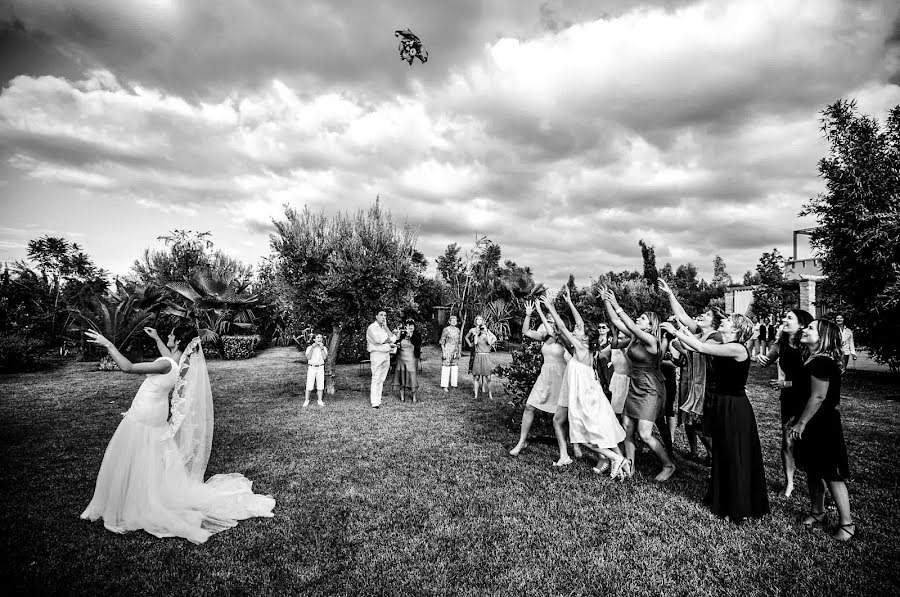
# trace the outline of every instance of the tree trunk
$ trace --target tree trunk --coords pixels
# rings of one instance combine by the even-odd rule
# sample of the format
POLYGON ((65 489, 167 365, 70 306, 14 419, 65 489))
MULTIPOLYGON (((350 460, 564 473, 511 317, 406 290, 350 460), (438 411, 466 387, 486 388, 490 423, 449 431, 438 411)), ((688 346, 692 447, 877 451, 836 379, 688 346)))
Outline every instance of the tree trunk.
POLYGON ((340 345, 342 332, 342 328, 340 324, 334 324, 332 327, 332 333, 325 365, 325 393, 330 396, 335 394, 335 382, 336 360, 340 345))

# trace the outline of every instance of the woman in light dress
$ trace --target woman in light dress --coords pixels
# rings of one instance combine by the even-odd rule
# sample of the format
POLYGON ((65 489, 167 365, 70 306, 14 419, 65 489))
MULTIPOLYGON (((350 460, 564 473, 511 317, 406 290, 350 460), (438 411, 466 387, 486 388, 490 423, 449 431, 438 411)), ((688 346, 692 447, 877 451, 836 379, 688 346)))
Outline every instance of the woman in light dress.
POLYGON ((566 368, 568 353, 560 342, 553 316, 546 317, 540 307, 533 302, 527 302, 522 331, 522 336, 543 342, 541 349, 543 361, 539 375, 529 395, 523 412, 519 442, 509 453, 515 457, 528 446, 527 437, 534 418, 535 409, 552 414, 556 414, 558 397, 566 368), (536 308, 542 323, 537 330, 530 330, 531 315, 536 308))
POLYGON ((630 381, 630 362, 624 349, 628 346, 629 337, 619 330, 615 339, 609 344, 610 356, 610 365, 613 371, 610 381, 610 400, 612 408, 617 415, 621 415, 629 389, 630 381))
MULTIPOLYGON (((595 445, 602 456, 612 463, 610 477, 620 478, 625 459, 617 445, 627 437, 594 373, 589 343, 583 320, 572 302, 568 287, 566 287, 565 298, 575 321, 574 329, 570 332, 563 323, 548 296, 544 296, 542 301, 557 324, 559 332, 573 348, 573 355, 568 364, 559 394, 558 407, 553 421, 559 445, 560 457, 554 466, 564 466, 572 462, 568 455, 562 426, 568 419, 569 437, 573 445, 582 444, 595 445)), ((604 471, 604 463, 600 462, 594 471, 600 473, 604 471)))
POLYGON ((93 331, 85 332, 90 342, 105 347, 122 372, 147 375, 108 445, 98 474, 93 499, 80 517, 93 521, 102 518, 108 530, 119 533, 142 529, 158 537, 183 537, 194 543, 203 543, 213 534, 235 526, 238 520, 254 517, 271 517, 276 502, 271 496, 253 494, 251 482, 238 473, 216 475, 203 482, 212 439, 212 400, 205 360, 196 330, 183 325, 174 329, 165 345, 151 327, 144 330, 156 340, 163 356, 150 363, 130 363, 107 338, 93 331), (173 395, 170 413, 169 392, 173 395))

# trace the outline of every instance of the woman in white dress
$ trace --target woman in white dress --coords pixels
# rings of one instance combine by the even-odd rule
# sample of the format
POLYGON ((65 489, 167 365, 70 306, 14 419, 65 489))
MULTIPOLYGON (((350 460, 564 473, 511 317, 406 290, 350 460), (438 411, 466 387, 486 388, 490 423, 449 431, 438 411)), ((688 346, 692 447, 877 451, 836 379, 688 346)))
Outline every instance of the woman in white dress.
MULTIPOLYGON (((625 459, 617 445, 625 439, 625 431, 619 422, 595 375, 592 365, 592 357, 583 320, 572 302, 567 286, 565 296, 575 321, 574 331, 570 332, 562 322, 549 297, 545 296, 542 301, 556 322, 558 331, 573 347, 573 355, 567 366, 559 396, 557 412, 554 417, 554 425, 559 440, 563 424, 568 420, 570 442, 574 444, 582 443, 596 446, 600 454, 612 463, 610 474, 612 478, 620 478, 625 459)), ((560 459, 554 465, 563 466, 570 463, 564 440, 560 440, 560 459)), ((604 467, 601 461, 594 472, 603 472, 604 467)))
POLYGON ((538 304, 537 311, 543 323, 537 330, 530 330, 530 318, 535 309, 535 303, 530 301, 525 304, 525 316, 522 333, 524 337, 543 342, 541 349, 543 361, 539 375, 529 395, 523 412, 519 443, 508 453, 516 457, 528 444, 527 437, 534 418, 535 409, 552 414, 556 412, 559 393, 566 368, 566 357, 569 356, 563 345, 559 342, 555 322, 552 317, 548 320, 538 304))
POLYGON ((254 517, 271 517, 275 502, 272 497, 254 494, 250 480, 237 473, 216 475, 203 482, 212 440, 212 400, 206 363, 196 330, 182 325, 169 334, 167 346, 151 328, 144 329, 157 343, 163 356, 150 363, 130 363, 107 338, 93 331, 86 332, 89 341, 105 347, 123 372, 147 375, 108 445, 98 475, 93 499, 80 517, 93 521, 102 518, 108 530, 119 533, 142 529, 158 537, 183 537, 194 543, 204 543, 212 534, 235 526, 238 520, 254 517), (169 407, 169 394, 173 389, 171 411, 169 407))
POLYGON ((623 411, 630 384, 630 363, 625 350, 630 340, 623 332, 619 331, 616 338, 609 346, 610 352, 610 365, 613 371, 610 381, 610 400, 612 408, 617 415, 621 415, 623 411))

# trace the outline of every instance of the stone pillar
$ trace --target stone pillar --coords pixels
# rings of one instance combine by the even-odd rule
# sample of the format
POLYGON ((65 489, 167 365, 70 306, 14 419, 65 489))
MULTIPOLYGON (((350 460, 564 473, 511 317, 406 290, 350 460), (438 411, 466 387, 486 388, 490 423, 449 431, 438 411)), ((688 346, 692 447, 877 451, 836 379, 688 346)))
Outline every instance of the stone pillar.
POLYGON ((816 281, 805 279, 799 282, 800 308, 809 312, 815 317, 819 316, 816 311, 816 281))

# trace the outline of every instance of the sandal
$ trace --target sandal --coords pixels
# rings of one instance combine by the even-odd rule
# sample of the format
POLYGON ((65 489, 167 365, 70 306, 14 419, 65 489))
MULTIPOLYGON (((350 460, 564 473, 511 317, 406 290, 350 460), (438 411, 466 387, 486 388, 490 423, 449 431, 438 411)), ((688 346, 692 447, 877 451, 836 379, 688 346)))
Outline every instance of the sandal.
POLYGON ((801 521, 803 525, 807 526, 811 526, 815 524, 822 525, 826 525, 828 516, 826 512, 817 513, 810 511, 806 517, 801 521))
POLYGON ((635 475, 634 460, 626 458, 622 465, 622 478, 631 478, 635 475))
POLYGON ((572 463, 572 460, 573 459, 569 458, 564 460, 562 459, 559 460, 554 462, 553 465, 555 467, 563 467, 568 465, 572 463))
POLYGON ((610 474, 610 479, 625 479, 625 474, 624 467, 628 461, 624 458, 620 458, 620 459, 613 463, 610 474))
POLYGON ((832 533, 832 537, 837 540, 843 542, 850 541, 855 535, 856 527, 855 523, 846 523, 838 526, 836 531, 832 533), (838 535, 842 532, 848 536, 844 539, 838 535), (853 530, 851 530, 847 527, 852 527, 853 530))

